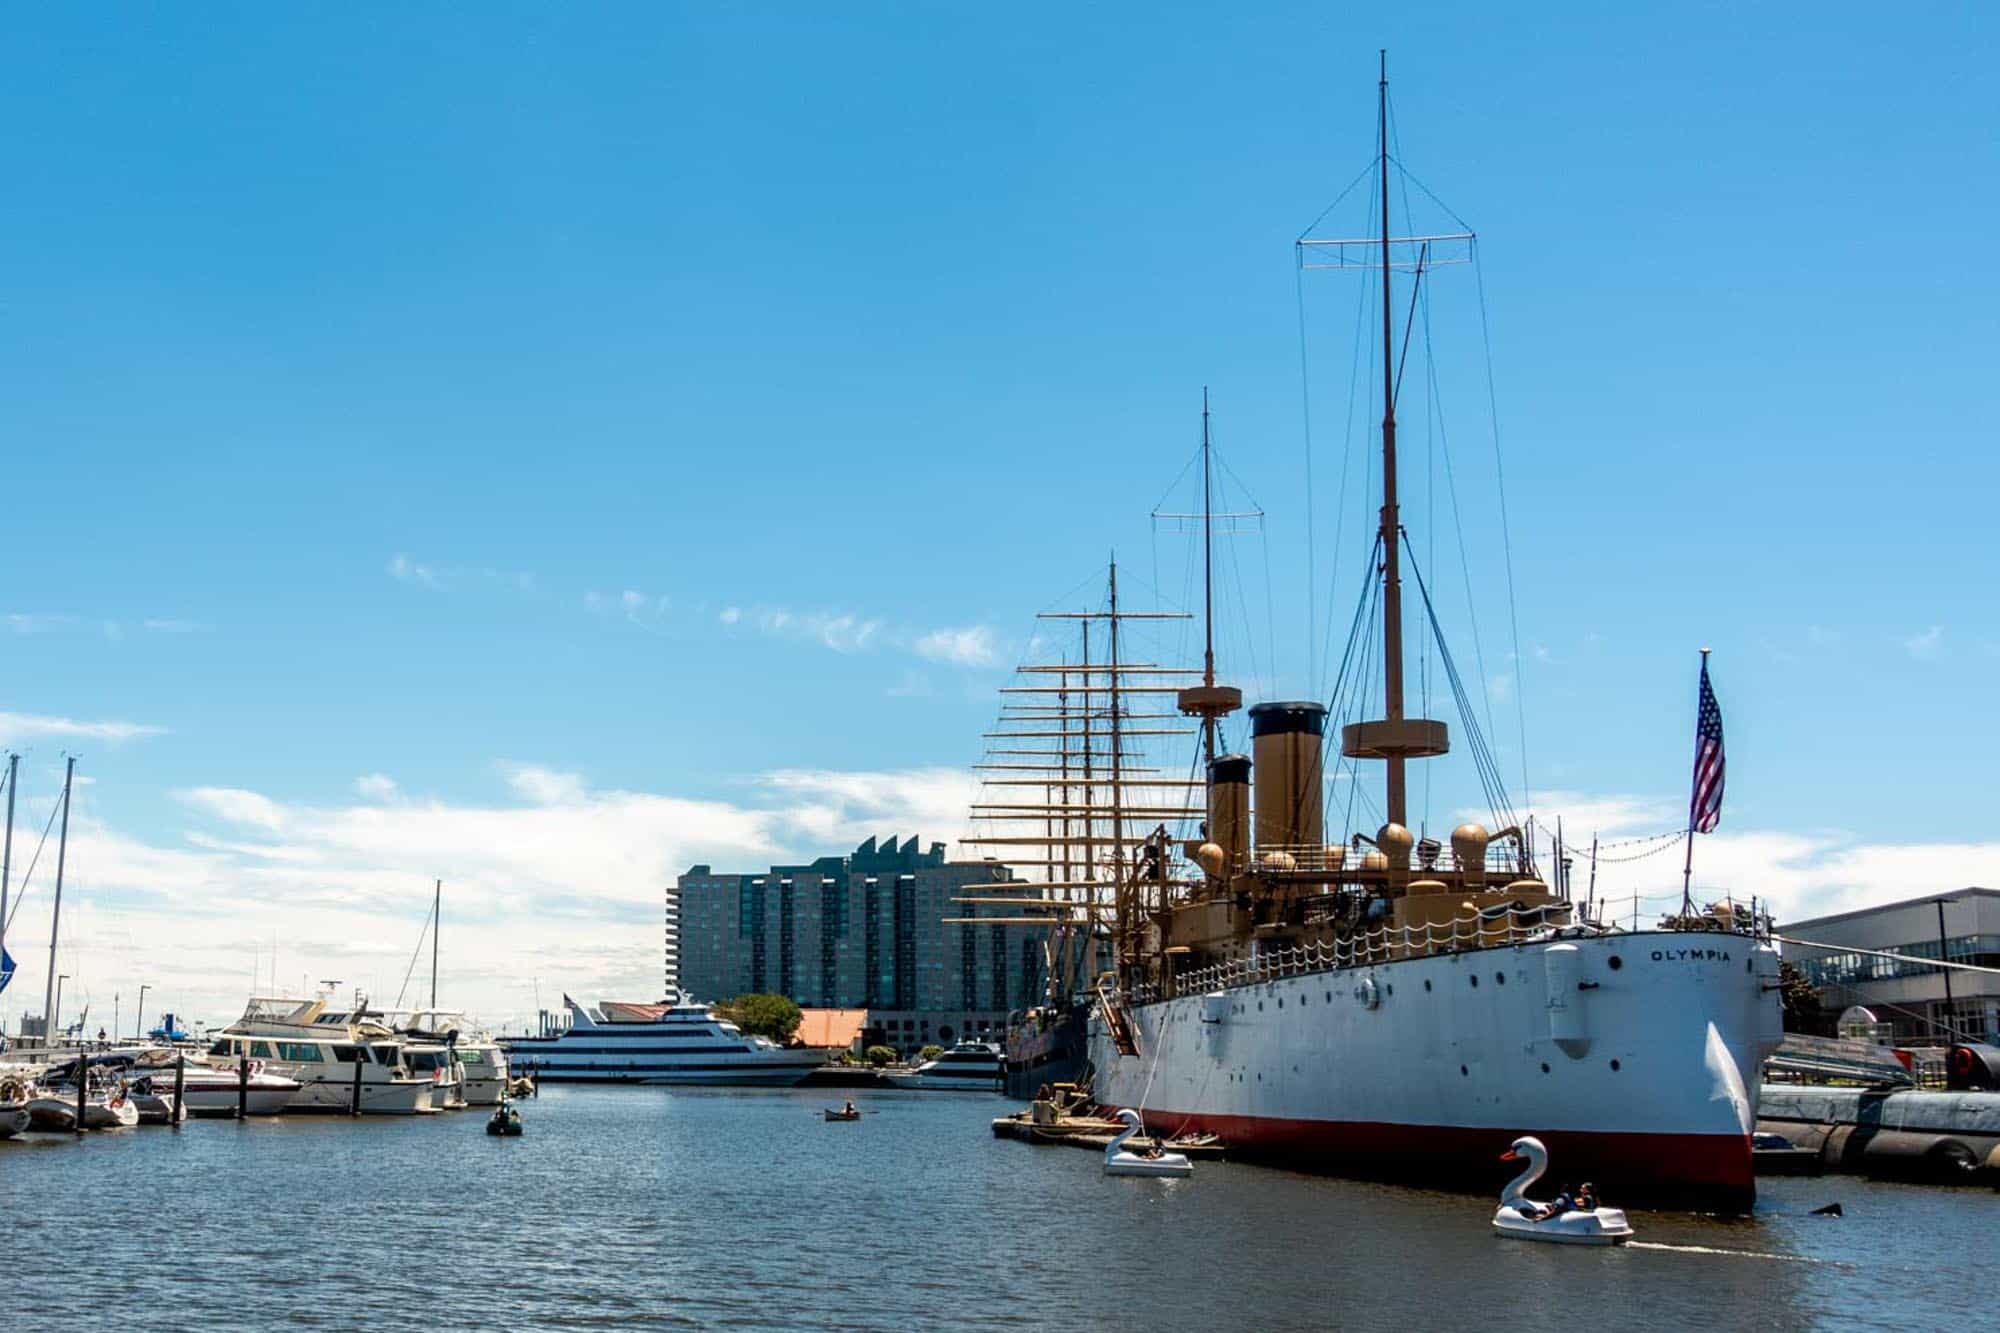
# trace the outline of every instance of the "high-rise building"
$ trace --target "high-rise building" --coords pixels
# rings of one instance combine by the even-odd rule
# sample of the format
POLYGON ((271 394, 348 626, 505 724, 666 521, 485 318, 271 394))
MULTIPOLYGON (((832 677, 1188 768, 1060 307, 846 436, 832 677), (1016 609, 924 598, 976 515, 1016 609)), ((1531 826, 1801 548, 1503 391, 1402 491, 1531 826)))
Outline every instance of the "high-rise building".
POLYGON ((914 835, 905 841, 868 839, 852 853, 751 873, 718 873, 707 865, 693 865, 667 892, 667 982, 709 1001, 757 991, 783 993, 803 1006, 869 1010, 869 1027, 901 1050, 1004 1032, 1008 1012, 1040 1003, 1044 981, 1044 931, 999 922, 1025 914, 1012 903, 962 902, 960 898, 1029 898, 1039 891, 992 861, 947 862, 941 842, 922 852, 914 835), (990 925, 956 919, 996 917, 990 925))

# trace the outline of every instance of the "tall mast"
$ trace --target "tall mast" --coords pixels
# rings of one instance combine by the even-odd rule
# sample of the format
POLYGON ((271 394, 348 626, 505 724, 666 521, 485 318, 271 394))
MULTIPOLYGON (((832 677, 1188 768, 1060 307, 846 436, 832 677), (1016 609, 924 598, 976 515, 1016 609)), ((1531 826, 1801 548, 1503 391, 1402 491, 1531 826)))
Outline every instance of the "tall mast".
MULTIPOLYGON (((1202 428, 1204 596, 1204 644, 1203 686, 1211 689, 1215 684, 1213 629, 1212 558, 1212 476, 1210 456, 1210 416, 1208 391, 1205 385, 1203 393, 1202 428)), ((1212 764, 1216 756, 1216 717, 1212 713, 1203 715, 1202 725, 1205 764, 1212 764)))
POLYGON ((437 985, 439 938, 441 926, 441 878, 434 881, 433 936, 433 955, 431 972, 430 1001, 431 1008, 434 1012, 437 1005, 437 985))
MULTIPOLYGON (((1381 237, 1380 241, 1384 407, 1382 426, 1383 478, 1380 537, 1384 554, 1384 651, 1385 717, 1392 728, 1404 718, 1402 609, 1400 584, 1399 521, 1391 285, 1392 277, 1387 106, 1386 51, 1382 51, 1378 89, 1378 116, 1381 237)), ((1386 754, 1386 810, 1388 822, 1407 826, 1405 755, 1399 751, 1386 754)))
POLYGON ((45 990, 43 1046, 45 1050, 50 1048, 54 1035, 52 1030, 57 969, 57 949, 62 892, 66 862, 66 849, 75 758, 68 755, 62 798, 62 815, 51 930, 48 972, 45 990))
POLYGON ((0 961, 5 959, 5 938, 11 878, 11 850, 19 758, 18 754, 10 753, 7 778, 7 805, 4 842, 4 851, 0 851, 0 961))

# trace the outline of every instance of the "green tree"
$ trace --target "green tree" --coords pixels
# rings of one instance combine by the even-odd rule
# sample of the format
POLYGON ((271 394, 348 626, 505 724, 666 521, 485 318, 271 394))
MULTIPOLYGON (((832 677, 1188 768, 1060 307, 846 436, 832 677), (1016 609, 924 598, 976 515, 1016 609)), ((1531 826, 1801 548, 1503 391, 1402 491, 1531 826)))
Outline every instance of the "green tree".
POLYGON ((801 1007, 784 995, 769 993, 751 993, 738 996, 727 1004, 715 1006, 719 1015, 734 1023, 746 1034, 766 1037, 781 1044, 790 1041, 803 1019, 801 1007))
POLYGON ((897 1052, 891 1047, 884 1045, 874 1045, 867 1048, 865 1055, 867 1062, 872 1066, 880 1067, 894 1062, 897 1058, 897 1052))
POLYGON ((943 1053, 943 1048, 935 1044, 930 1044, 923 1047, 920 1051, 918 1057, 919 1061, 927 1061, 935 1059, 943 1053))
POLYGON ((1801 970, 1788 960, 1780 960, 1780 988, 1784 1030, 1807 1034, 1819 1033, 1823 1023, 1821 995, 1801 970))

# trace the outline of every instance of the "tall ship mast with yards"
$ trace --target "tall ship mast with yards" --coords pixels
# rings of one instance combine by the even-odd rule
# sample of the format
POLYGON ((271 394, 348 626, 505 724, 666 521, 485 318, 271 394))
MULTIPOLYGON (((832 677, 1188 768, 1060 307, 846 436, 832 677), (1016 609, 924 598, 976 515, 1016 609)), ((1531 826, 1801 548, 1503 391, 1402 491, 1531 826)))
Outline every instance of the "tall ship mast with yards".
MULTIPOLYGON (((1215 677, 1212 630, 1199 682, 1166 694, 1200 727, 1206 798, 1198 837, 1178 841, 1133 808, 1118 766, 1085 788, 1110 809, 1084 812, 1091 845, 1079 848, 1070 828, 1046 840, 1089 867, 1049 893, 1050 938, 1102 938, 1110 958, 1088 988, 1051 981, 1051 1007, 1018 1027, 1008 1050, 1017 1092, 1038 1049, 1061 1072, 1061 1033, 1074 1031, 1096 1102, 1139 1110, 1151 1132, 1218 1134, 1236 1156, 1398 1180, 1486 1183, 1511 1139, 1528 1132, 1548 1141, 1568 1173, 1630 1198, 1736 1210, 1755 1199, 1749 1138, 1763 1061, 1781 1039, 1777 952, 1757 925, 1724 908, 1627 931, 1590 918, 1536 872, 1533 830, 1462 823, 1443 846, 1408 829, 1407 765, 1449 751, 1447 724, 1405 713, 1403 567, 1411 547, 1397 497, 1395 272, 1413 272, 1408 320, 1436 249, 1472 235, 1393 236, 1386 73, 1379 85, 1380 232, 1363 240, 1301 242, 1367 254, 1381 281, 1381 502, 1370 574, 1348 656, 1378 614, 1381 711, 1341 725, 1337 760, 1382 762, 1384 823, 1335 843, 1324 836, 1328 707, 1318 702, 1265 702, 1249 709, 1252 754, 1216 754, 1216 727, 1242 700, 1215 677)), ((1422 606, 1499 824, 1508 806, 1417 569, 1422 606)), ((1118 753, 1121 671, 1115 599, 1106 626, 1109 656, 1095 680, 1110 702, 1110 746, 1118 753)), ((1358 704, 1363 671, 1344 668, 1333 699, 1358 704)))

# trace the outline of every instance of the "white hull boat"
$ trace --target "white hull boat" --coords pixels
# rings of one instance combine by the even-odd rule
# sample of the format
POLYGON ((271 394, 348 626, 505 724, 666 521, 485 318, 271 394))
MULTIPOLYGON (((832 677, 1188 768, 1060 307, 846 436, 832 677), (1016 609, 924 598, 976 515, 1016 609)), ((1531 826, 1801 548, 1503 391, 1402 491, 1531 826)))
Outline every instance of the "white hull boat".
MULTIPOLYGON (((187 1114, 202 1118, 234 1117, 239 1109, 239 1089, 237 1075, 231 1070, 207 1068, 199 1070, 191 1066, 187 1070, 183 1093, 187 1114)), ((282 1113, 302 1086, 297 1080, 258 1070, 251 1073, 242 1103, 247 1115, 270 1116, 282 1113)))
POLYGON ((892 1085, 900 1089, 946 1091, 996 1092, 1000 1089, 1002 1076, 1002 1055, 999 1046, 982 1042, 960 1042, 931 1061, 926 1061, 908 1070, 886 1071, 883 1076, 892 1085))
POLYGON ((1526 1191, 1546 1170, 1547 1150, 1539 1139, 1526 1135, 1517 1140, 1501 1160, 1525 1160, 1529 1165, 1506 1187, 1491 1225, 1496 1234, 1517 1239, 1549 1243, 1595 1246, 1618 1245, 1628 1243, 1634 1234, 1623 1210, 1601 1207, 1586 1209, 1568 1207, 1559 1213, 1526 1197, 1526 1191))
POLYGON ((573 1002, 569 1003, 570 1027, 553 1035, 502 1039, 511 1065, 543 1082, 627 1082, 674 1085, 794 1086, 825 1062, 826 1052, 817 1048, 781 1047, 765 1038, 743 1034, 735 1025, 715 1015, 709 1006, 676 995, 659 1005, 604 1004, 599 1015, 573 1002))
POLYGON ((1742 934, 1673 931, 1608 934, 1470 950, 1366 966, 1248 974, 1243 982, 1128 1009, 1137 1053, 1122 1053, 1099 1007, 1089 1023, 1095 1099, 1104 1106, 1145 1104, 1149 1125, 1216 1134, 1235 1155, 1295 1166, 1416 1180, 1475 1180, 1524 1129, 1558 1136, 1575 1174, 1659 1198, 1725 1208, 1742 1208, 1755 1196, 1749 1134, 1765 1057, 1781 1038, 1774 948, 1742 934))

